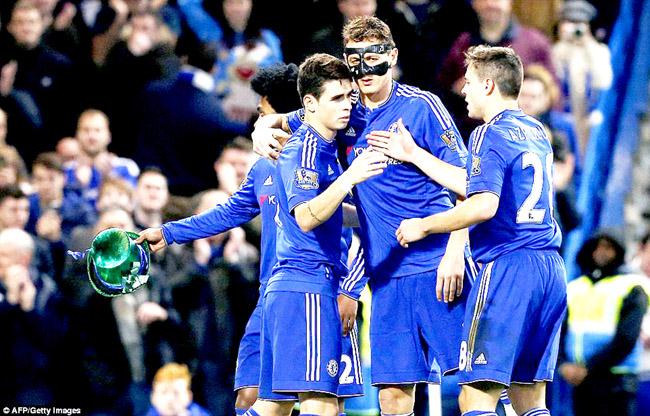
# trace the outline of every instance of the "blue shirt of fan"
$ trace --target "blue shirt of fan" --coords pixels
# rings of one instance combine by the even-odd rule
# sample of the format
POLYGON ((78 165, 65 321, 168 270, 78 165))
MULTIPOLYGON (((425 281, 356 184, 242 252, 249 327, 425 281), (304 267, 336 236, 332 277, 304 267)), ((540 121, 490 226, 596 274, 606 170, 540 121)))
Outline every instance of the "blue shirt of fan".
MULTIPOLYGON (((395 234, 402 220, 409 218, 419 218, 445 211, 453 207, 455 203, 455 195, 429 178, 414 165, 391 159, 387 168, 383 173, 356 186, 354 191, 355 201, 361 227, 359 233, 365 252, 367 273, 374 278, 393 278, 423 273, 436 269, 447 245, 449 234, 436 234, 403 248, 398 243, 395 234)), ((436 95, 413 87, 393 82, 390 98, 376 109, 367 108, 358 100, 354 102, 350 122, 347 128, 340 131, 337 140, 342 140, 352 147, 347 155, 350 163, 369 147, 365 136, 373 130, 395 131, 400 118, 419 146, 446 162, 459 167, 465 167, 467 150, 450 115, 436 95)), ((288 120, 291 128, 298 125, 301 113, 291 113, 288 120)))
POLYGON ((166 223, 161 227, 167 244, 177 243, 182 244, 221 233, 248 222, 260 214, 262 218, 260 271, 261 291, 263 291, 270 277, 272 269, 276 262, 276 223, 279 219, 279 207, 276 197, 276 184, 274 179, 275 165, 271 161, 261 158, 252 166, 238 191, 231 196, 226 203, 217 206, 200 214, 182 220, 166 223))
POLYGON ((476 225, 470 229, 470 243, 473 255, 477 261, 484 263, 489 262, 502 255, 522 248, 542 250, 559 249, 562 239, 560 228, 554 219, 552 210, 553 204, 552 170, 553 156, 551 144, 541 123, 519 110, 505 110, 497 115, 489 122, 475 129, 470 136, 470 157, 467 162, 468 180, 467 196, 488 191, 500 197, 497 213, 492 219, 476 225))
POLYGON ((276 252, 278 261, 269 283, 268 290, 295 291, 336 295, 340 276, 347 274, 347 268, 341 260, 341 241, 343 221, 343 214, 340 206, 330 218, 309 232, 302 231, 295 220, 294 209, 299 205, 309 201, 325 191, 340 175, 342 170, 338 162, 336 141, 327 141, 309 125, 305 123, 298 128, 284 146, 278 161, 276 176, 278 180, 277 190, 280 209, 280 224, 278 228, 276 252), (328 272, 323 272, 320 266, 326 266, 328 272))

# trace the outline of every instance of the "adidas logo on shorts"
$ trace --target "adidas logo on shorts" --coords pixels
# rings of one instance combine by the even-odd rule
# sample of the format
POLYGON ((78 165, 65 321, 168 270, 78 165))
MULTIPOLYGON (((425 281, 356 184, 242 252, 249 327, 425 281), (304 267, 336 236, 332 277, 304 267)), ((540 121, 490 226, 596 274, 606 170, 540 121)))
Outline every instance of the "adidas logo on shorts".
POLYGON ((328 165, 328 175, 333 175, 334 173, 334 171, 332 167, 330 166, 332 165, 328 165))
POLYGON ((484 354, 482 353, 474 360, 474 364, 479 365, 483 365, 487 364, 487 360, 484 354))

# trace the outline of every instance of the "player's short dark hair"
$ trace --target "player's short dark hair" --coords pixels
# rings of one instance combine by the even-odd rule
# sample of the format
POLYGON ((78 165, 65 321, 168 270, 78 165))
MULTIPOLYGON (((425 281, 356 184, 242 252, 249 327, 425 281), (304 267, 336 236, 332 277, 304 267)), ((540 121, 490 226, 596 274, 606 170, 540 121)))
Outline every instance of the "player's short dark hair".
POLYGON ((251 87, 259 96, 266 97, 270 105, 279 113, 286 113, 297 109, 301 107, 300 98, 297 90, 298 66, 292 63, 288 64, 278 64, 263 68, 258 71, 251 80, 251 87))
POLYGON ((50 170, 54 170, 61 173, 65 173, 64 172, 63 162, 60 155, 55 152, 45 152, 39 154, 36 158, 32 164, 32 169, 37 166, 41 166, 45 168, 50 170))
POLYGON ((395 43, 393 39, 391 31, 389 27, 386 23, 374 16, 362 16, 351 19, 344 27, 342 33, 344 45, 350 42, 375 41, 384 44, 388 44, 392 47, 395 47, 395 43))
POLYGON ((323 86, 327 81, 336 80, 351 80, 351 74, 346 64, 340 59, 328 54, 320 53, 309 56, 300 66, 297 83, 298 83, 298 91, 302 99, 307 95, 312 95, 318 100, 323 92, 323 86))
POLYGON ((498 87, 501 94, 506 97, 517 98, 520 91, 523 78, 523 66, 520 58, 511 47, 493 47, 485 45, 478 46, 470 47, 465 53, 465 62, 466 66, 473 66, 477 71, 479 77, 492 79, 498 87))

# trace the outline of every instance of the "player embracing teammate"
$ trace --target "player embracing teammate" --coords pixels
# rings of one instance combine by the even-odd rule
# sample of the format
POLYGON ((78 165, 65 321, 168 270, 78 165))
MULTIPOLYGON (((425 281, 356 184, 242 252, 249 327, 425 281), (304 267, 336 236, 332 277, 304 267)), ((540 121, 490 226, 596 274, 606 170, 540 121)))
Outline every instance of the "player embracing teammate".
MULTIPOLYGON (((344 29, 345 59, 359 90, 353 97, 350 120, 336 138, 350 148, 348 159, 352 162, 369 151, 380 150, 391 157, 383 173, 356 185, 353 192, 373 298, 370 337, 372 360, 372 382, 380 387, 380 406, 383 414, 411 415, 415 382, 438 382, 437 366, 445 373, 460 368, 462 384, 460 403, 465 416, 492 416, 501 391, 507 387, 517 413, 529 416, 549 414, 544 401, 545 383, 552 379, 558 347, 559 332, 566 308, 565 269, 558 250, 562 236, 553 218, 552 151, 542 125, 519 110, 517 102, 522 76, 521 61, 510 48, 477 47, 468 52, 465 93, 470 116, 486 122, 471 134, 469 156, 451 118, 436 95, 392 81, 392 71, 398 56, 389 28, 377 18, 363 17, 350 21, 344 29), (471 289, 466 309, 467 279, 477 270, 466 254, 467 227, 472 227, 470 242, 475 256, 482 266, 480 276, 471 289), (467 199, 454 207, 454 193, 467 199)), ((257 152, 276 158, 281 145, 261 132, 268 128, 298 129, 305 115, 304 111, 281 117, 260 119, 255 137, 257 152)))

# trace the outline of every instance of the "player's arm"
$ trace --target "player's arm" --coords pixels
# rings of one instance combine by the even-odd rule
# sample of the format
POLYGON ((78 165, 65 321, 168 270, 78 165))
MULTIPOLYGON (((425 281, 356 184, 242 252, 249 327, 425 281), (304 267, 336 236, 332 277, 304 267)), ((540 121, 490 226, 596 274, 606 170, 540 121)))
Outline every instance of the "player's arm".
POLYGON ((218 205, 202 213, 176 221, 169 222, 157 228, 150 228, 141 232, 135 242, 140 243, 146 240, 151 244, 151 249, 155 252, 172 243, 182 244, 219 234, 246 223, 260 214, 260 208, 254 190, 253 167, 246 180, 239 190, 232 195, 226 203, 218 205))
POLYGON ((270 114, 259 117, 254 126, 254 129, 251 135, 253 142, 253 148, 256 153, 268 159, 277 159, 282 148, 292 132, 302 124, 302 117, 300 111, 296 111, 288 114, 270 114))
POLYGON ((340 279, 337 301, 343 329, 343 335, 347 336, 350 331, 354 328, 358 309, 358 301, 363 290, 369 278, 365 274, 365 259, 363 253, 363 249, 359 247, 353 260, 350 265, 348 274, 340 279))
POLYGON ((322 193, 310 200, 299 205, 294 208, 294 214, 296 221, 303 232, 309 232, 326 221, 331 217, 341 204, 353 187, 371 177, 382 173, 386 166, 387 157, 379 152, 367 151, 355 159, 347 170, 340 176, 322 193))
POLYGON ((462 294, 465 272, 465 250, 469 236, 468 230, 464 228, 452 232, 448 241, 445 252, 437 269, 436 292, 436 296, 439 301, 450 302, 462 294))
POLYGON ((422 172, 442 186, 451 190, 460 196, 465 196, 466 188, 466 169, 461 167, 455 166, 440 159, 418 145, 411 134, 406 128, 400 118, 397 123, 398 129, 396 132, 381 131, 373 131, 367 137, 368 143, 378 150, 391 157, 402 161, 412 163, 418 167, 422 172))
POLYGON ((499 196, 490 192, 480 192, 473 195, 450 210, 423 218, 416 218, 403 220, 396 233, 398 241, 403 247, 407 247, 410 242, 418 241, 430 234, 447 233, 465 228, 489 220, 496 214, 499 204, 499 196))

